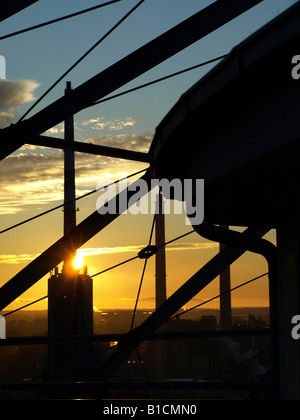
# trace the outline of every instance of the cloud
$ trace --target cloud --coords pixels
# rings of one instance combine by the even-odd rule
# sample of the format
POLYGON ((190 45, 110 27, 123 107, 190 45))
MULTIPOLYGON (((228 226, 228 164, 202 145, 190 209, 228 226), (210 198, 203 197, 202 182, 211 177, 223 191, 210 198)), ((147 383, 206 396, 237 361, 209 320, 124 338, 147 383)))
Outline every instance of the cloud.
POLYGON ((3 128, 9 125, 13 122, 15 118, 15 114, 11 112, 0 112, 0 128, 3 128))
MULTIPOLYGON (((1 162, 0 169, 0 193, 1 199, 0 210, 0 214, 15 214, 21 210, 23 206, 50 203, 57 200, 62 202, 63 198, 64 182, 64 164, 63 153, 59 151, 47 152, 47 153, 24 148, 17 153, 8 157, 1 162)), ((76 170, 76 196, 78 197, 89 191, 95 190, 100 179, 105 180, 109 183, 118 178, 119 172, 129 174, 148 166, 142 164, 119 159, 115 159, 101 156, 99 157, 81 153, 77 153, 75 158, 76 170)))
POLYGON ((167 250, 172 251, 191 250, 207 249, 211 249, 218 248, 220 244, 213 242, 206 242, 204 243, 172 243, 167 246, 167 250))
POLYGON ((102 130, 106 129, 109 131, 119 131, 125 128, 129 127, 133 127, 136 123, 134 119, 130 117, 123 119, 107 120, 107 117, 102 116, 102 117, 95 118, 91 119, 81 122, 82 127, 87 127, 92 130, 102 130))
MULTIPOLYGON (((142 250, 145 246, 143 245, 134 245, 132 246, 113 247, 93 248, 83 248, 78 251, 83 258, 89 256, 104 254, 129 253, 133 253, 138 254, 138 252, 142 250)), ((167 251, 199 250, 208 249, 214 249, 219 247, 218 243, 213 242, 193 243, 179 243, 173 242, 175 243, 168 244, 166 248, 167 251)))
POLYGON ((64 133, 64 124, 63 122, 51 128, 44 133, 46 135, 52 135, 64 133))
MULTIPOLYGON (((145 245, 136 245, 132 246, 111 247, 93 248, 82 248, 77 252, 84 258, 91 256, 103 254, 112 254, 133 253, 137 255, 139 251, 143 249, 145 245)), ((211 242, 205 243, 176 243, 170 244, 166 247, 166 251, 198 250, 211 249, 218 248, 218 243, 211 242)), ((31 261, 39 255, 27 254, 20 254, 18 255, 0 255, 0 264, 18 264, 31 261)))
POLYGON ((34 92, 39 85, 36 81, 32 80, 12 80, 2 79, 0 82, 0 129, 8 125, 13 122, 16 118, 16 108, 21 105, 32 101, 35 99, 34 92))
POLYGON ((106 135, 96 138, 90 138, 84 141, 90 143, 97 144, 105 146, 113 147, 130 150, 133 150, 146 153, 149 149, 153 136, 151 135, 127 134, 122 134, 118 135, 106 135))
POLYGON ((8 157, 1 162, 0 169, 0 193, 2 200, 0 208, 0 214, 14 214, 20 211, 20 207, 27 204, 32 204, 43 203, 55 200, 61 200, 63 197, 63 156, 59 153, 53 153, 46 155, 39 153, 34 153, 30 154, 22 152, 8 157))
POLYGON ((10 80, 4 79, 0 81, 0 110, 8 109, 33 101, 35 98, 33 94, 34 90, 40 85, 38 83, 32 80, 10 80))
MULTIPOLYGON (((0 167, 0 193, 1 197, 0 214, 15 214, 21 211, 23 205, 41 204, 63 199, 63 152, 35 146, 26 145, 2 161, 0 167)), ((102 156, 93 156, 82 153, 76 153, 76 177, 77 197, 85 192, 95 189, 99 179, 116 179, 119 172, 131 173, 143 168, 140 163, 130 162, 123 159, 118 159, 102 156)), ((0 80, 0 128, 4 128, 18 119, 18 107, 35 99, 34 93, 39 85, 35 80, 0 80)), ((121 134, 97 136, 92 136, 85 141, 96 144, 147 152, 153 136, 121 134)), ((118 131, 135 126, 136 122, 130 117, 122 119, 109 120, 105 117, 99 117, 74 124, 76 134, 80 133, 81 139, 83 130, 86 138, 87 129, 97 130, 118 131)), ((64 124, 62 123, 46 131, 48 135, 58 135, 64 132, 64 124)))
POLYGON ((39 255, 22 254, 18 254, 20 255, 0 255, 0 264, 10 264, 8 265, 15 264, 27 263, 29 262, 36 258, 39 255))

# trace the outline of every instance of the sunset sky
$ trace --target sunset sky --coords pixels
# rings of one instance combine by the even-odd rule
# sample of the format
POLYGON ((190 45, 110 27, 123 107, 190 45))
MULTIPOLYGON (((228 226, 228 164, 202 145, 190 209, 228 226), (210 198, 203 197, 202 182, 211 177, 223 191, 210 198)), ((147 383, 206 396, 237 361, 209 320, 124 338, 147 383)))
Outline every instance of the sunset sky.
MULTIPOLYGON (((124 0, 118 3, 78 17, 1 41, 0 52, 7 60, 7 80, 0 80, 0 128, 4 127, 16 121, 47 88, 128 11, 138 1, 124 0)), ((147 152, 151 143, 155 128, 182 94, 212 68, 213 64, 153 86, 85 110, 75 116, 75 140, 147 152)), ((63 203, 63 152, 26 145, 0 163, 0 230, 63 203)), ((70 80, 74 88, 144 44, 211 3, 207 0, 146 0, 137 11, 98 47, 75 69, 37 106, 32 115, 64 94, 66 81, 70 80)), ((227 53, 236 45, 295 2, 291 0, 265 0, 262 4, 124 87, 121 91, 217 57, 227 53)), ((93 274, 136 255, 148 242, 153 215, 123 215, 82 247, 89 274, 93 274)), ((1 235, 0 242, 0 287, 63 235, 63 213, 61 209, 1 235)), ((218 252, 218 244, 210 242, 194 233, 167 247, 167 294, 171 294, 213 256, 218 252)), ((133 309, 144 261, 137 260, 94 278, 94 304, 98 309, 120 308, 133 309)), ((123 172, 131 173, 147 167, 146 164, 76 153, 76 195, 80 196, 94 189, 100 180, 114 181, 123 172)), ((1 23, 0 36, 67 14, 99 4, 100 0, 41 0, 34 5, 1 23)), ((267 272, 267 265, 262 257, 248 253, 232 266, 232 286, 237 285, 267 272)), ((268 283, 266 277, 233 293, 232 300, 234 306, 263 306, 268 304, 268 283)), ((153 308, 155 295, 154 258, 149 260, 138 308, 153 308)), ((46 276, 6 309, 14 309, 48 294, 46 276)), ((171 215, 166 217, 166 241, 170 240, 191 230, 185 223, 185 215, 171 215)), ((96 210, 97 193, 78 202, 77 223, 96 210)), ((192 306, 219 294, 218 278, 186 307, 192 306)), ((63 123, 49 130, 46 134, 63 139, 63 123)), ((43 300, 30 309, 47 309, 47 302, 43 300)), ((276 235, 272 232, 266 237, 273 241, 276 235)), ((218 299, 207 307, 218 307, 218 299)))

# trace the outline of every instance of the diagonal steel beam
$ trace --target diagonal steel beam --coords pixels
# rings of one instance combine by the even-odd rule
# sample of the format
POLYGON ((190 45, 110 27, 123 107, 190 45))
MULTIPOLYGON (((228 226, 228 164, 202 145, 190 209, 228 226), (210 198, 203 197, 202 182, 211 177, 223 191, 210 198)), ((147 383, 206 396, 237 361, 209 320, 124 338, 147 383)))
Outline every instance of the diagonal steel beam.
POLYGON ((76 152, 86 153, 91 154, 111 157, 124 159, 129 160, 149 163, 150 159, 149 154, 135 151, 116 148, 88 143, 78 142, 74 141, 71 145, 66 140, 53 137, 45 136, 40 136, 27 143, 32 145, 39 146, 54 148, 64 150, 65 148, 72 149, 76 152))
POLYGON ((35 3, 40 0, 12 0, 8 1, 2 2, 0 9, 0 21, 2 21, 8 18, 35 3))
POLYGON ((16 125, 0 130, 0 140, 1 144, 0 155, 0 160, 12 153, 31 139, 38 136, 59 123, 91 105, 96 101, 104 97, 181 51, 263 1, 264 0, 218 0, 212 4, 150 42, 74 89, 68 97, 62 97, 30 118, 16 125))
MULTIPOLYGON (((149 317, 138 327, 126 334, 124 338, 120 341, 116 350, 113 354, 103 365, 99 370, 99 374, 97 374, 97 380, 104 381, 109 379, 110 377, 142 342, 173 315, 217 277, 220 273, 234 262, 247 251, 241 248, 237 248, 233 246, 227 246, 213 258, 196 273, 170 297, 149 317)), ((262 237, 270 230, 267 228, 248 228, 241 235, 248 238, 252 237, 257 239, 262 237)))
MULTIPOLYGON (((84 244, 107 226, 120 215, 108 213, 101 215, 96 211, 74 228, 69 234, 65 235, 49 248, 40 255, 0 288, 0 310, 2 310, 49 272, 84 244)), ((150 192, 152 176, 148 170, 146 174, 132 184, 129 192, 128 188, 120 192, 114 199, 116 199, 116 208, 119 209, 119 202, 122 202, 123 212, 125 209, 125 205, 129 203, 130 198, 137 194, 135 188, 135 184, 142 180, 146 181, 150 192)), ((140 191, 140 195, 143 193, 140 191)))

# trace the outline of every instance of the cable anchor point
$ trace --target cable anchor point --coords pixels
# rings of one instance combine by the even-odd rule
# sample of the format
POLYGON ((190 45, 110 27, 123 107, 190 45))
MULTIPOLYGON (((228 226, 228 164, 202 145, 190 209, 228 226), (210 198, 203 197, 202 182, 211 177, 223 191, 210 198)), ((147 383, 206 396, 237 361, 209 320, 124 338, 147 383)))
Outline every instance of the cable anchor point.
POLYGON ((154 245, 148 245, 138 253, 138 257, 141 259, 147 259, 156 254, 158 250, 158 247, 154 245))

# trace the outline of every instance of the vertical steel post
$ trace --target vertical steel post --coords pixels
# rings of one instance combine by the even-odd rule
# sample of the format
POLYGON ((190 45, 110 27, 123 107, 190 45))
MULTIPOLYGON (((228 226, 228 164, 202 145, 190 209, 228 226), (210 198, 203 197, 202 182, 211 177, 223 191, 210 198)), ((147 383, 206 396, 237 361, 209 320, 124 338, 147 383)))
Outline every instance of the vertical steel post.
MULTIPOLYGON (((220 274, 220 327, 223 329, 228 329, 232 327, 232 319, 231 298, 231 293, 228 293, 231 287, 231 278, 230 265, 220 274)), ((220 251, 221 251, 228 245, 220 243, 219 247, 220 251)), ((228 229, 228 226, 221 226, 224 228, 228 229)))
MULTIPOLYGON (((156 254, 156 309, 162 305, 166 300, 166 264, 165 247, 160 247, 156 254)), ((165 221, 163 207, 163 196, 161 191, 159 191, 158 198, 158 210, 156 216, 155 224, 156 230, 156 246, 160 246, 165 243, 165 221)))
MULTIPOLYGON (((72 147, 65 149, 64 154, 64 181, 65 185, 64 190, 64 235, 70 232, 76 225, 76 217, 75 194, 75 164, 74 151, 72 147)), ((71 116, 66 119, 64 123, 65 127, 64 131, 65 135, 64 140, 73 143, 74 141, 74 118, 75 117, 71 116)), ((67 96, 72 90, 70 82, 67 82, 65 93, 67 96)))
MULTIPOLYGON (((64 153, 64 235, 66 235, 72 231, 76 226, 76 218, 75 185, 75 162, 74 151, 72 147, 68 148, 65 148, 64 153)), ((72 143, 74 142, 74 118, 75 117, 71 116, 66 119, 64 123, 65 129, 64 133, 65 137, 65 141, 72 143)), ((72 264, 72 260, 75 256, 70 256, 70 258, 66 259, 64 263, 64 269, 67 275, 72 275, 74 271, 72 264)), ((65 92, 66 96, 70 94, 72 90, 70 82, 67 82, 65 92)))
POLYGON ((276 310, 278 314, 278 333, 279 354, 280 400, 300 400, 300 340, 292 337, 292 329, 296 326, 292 324, 292 318, 296 315, 300 315, 300 225, 296 223, 291 225, 280 226, 277 230, 278 270, 279 279, 277 289, 277 296, 278 306, 276 310))
MULTIPOLYGON (((160 247, 155 255, 156 267, 156 310, 167 300, 166 288, 166 254, 165 247, 160 247)), ((155 350, 155 379, 165 379, 168 375, 169 370, 168 367, 168 341, 159 341, 154 342, 155 350)), ((165 221, 163 205, 163 196, 160 189, 157 198, 157 207, 155 223, 156 243, 158 247, 165 243, 165 221)), ((160 331, 167 331, 167 325, 165 324, 160 327, 160 331)))

